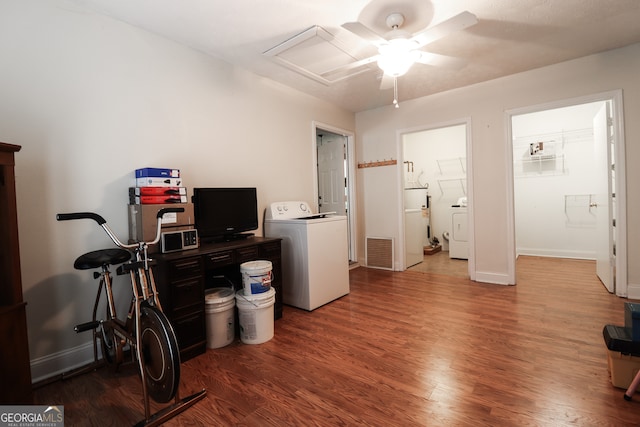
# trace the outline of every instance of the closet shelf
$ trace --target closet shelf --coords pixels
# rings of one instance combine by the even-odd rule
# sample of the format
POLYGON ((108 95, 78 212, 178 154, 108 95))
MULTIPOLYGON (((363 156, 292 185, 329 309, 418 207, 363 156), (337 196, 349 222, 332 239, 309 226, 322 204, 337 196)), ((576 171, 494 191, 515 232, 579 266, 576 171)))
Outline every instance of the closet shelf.
POLYGON ((442 159, 436 160, 440 174, 443 175, 447 174, 451 171, 454 171, 457 175, 461 173, 466 174, 466 157, 459 157, 455 158, 442 159))
POLYGON ((466 178, 452 178, 448 179, 438 179, 437 181, 442 195, 446 194, 445 193, 445 189, 454 187, 461 190, 465 196, 466 194, 466 178))

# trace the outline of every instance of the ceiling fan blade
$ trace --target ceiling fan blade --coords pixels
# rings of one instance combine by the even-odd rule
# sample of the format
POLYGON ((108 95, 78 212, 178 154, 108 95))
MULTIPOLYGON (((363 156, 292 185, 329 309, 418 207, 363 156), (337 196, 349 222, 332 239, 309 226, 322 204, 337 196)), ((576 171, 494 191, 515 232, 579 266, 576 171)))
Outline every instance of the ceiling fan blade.
POLYGON ((368 41, 373 44, 377 47, 379 47, 388 43, 386 39, 381 36, 361 23, 356 21, 357 22, 349 22, 342 25, 342 27, 354 34, 368 41))
POLYGON ((437 54, 429 52, 419 51, 419 55, 416 60, 417 63, 453 69, 458 69, 463 68, 467 64, 466 60, 459 58, 445 55, 437 54))
POLYGON ((379 55, 374 55, 374 56, 353 62, 333 69, 325 72, 321 74, 322 77, 327 78, 359 68, 365 66, 374 62, 378 60, 379 55))
POLYGON ((457 31, 460 31, 471 26, 475 25, 478 21, 477 17, 473 14, 467 11, 466 11, 415 34, 412 38, 413 41, 417 42, 420 47, 424 46, 457 31))
POLYGON ((380 90, 385 90, 392 89, 394 86, 394 77, 391 76, 386 74, 382 74, 382 76, 380 84, 380 90))

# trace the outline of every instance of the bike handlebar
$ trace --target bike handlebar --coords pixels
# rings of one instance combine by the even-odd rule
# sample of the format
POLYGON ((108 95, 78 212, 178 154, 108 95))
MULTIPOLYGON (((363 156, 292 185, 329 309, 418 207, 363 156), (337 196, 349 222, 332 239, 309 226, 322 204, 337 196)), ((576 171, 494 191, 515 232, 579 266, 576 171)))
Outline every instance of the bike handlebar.
POLYGON ((80 212, 78 213, 64 213, 56 215, 56 219, 59 221, 71 220, 82 219, 92 219, 96 221, 100 225, 105 224, 106 220, 101 216, 95 213, 87 212, 80 212))
POLYGON ((157 220, 157 232, 154 240, 149 242, 139 242, 132 244, 126 244, 120 241, 107 224, 105 219, 98 214, 90 212, 64 213, 60 213, 56 215, 56 220, 61 221, 83 219, 91 219, 97 222, 105 231, 114 243, 119 247, 129 249, 139 248, 141 249, 148 245, 156 244, 160 240, 161 232, 161 218, 167 213, 177 213, 184 212, 184 208, 180 207, 171 207, 167 208, 163 208, 158 211, 156 216, 157 220))
POLYGON ((166 213, 179 213, 184 212, 184 208, 180 207, 176 207, 172 208, 163 208, 159 210, 157 214, 157 218, 162 218, 162 216, 166 213))

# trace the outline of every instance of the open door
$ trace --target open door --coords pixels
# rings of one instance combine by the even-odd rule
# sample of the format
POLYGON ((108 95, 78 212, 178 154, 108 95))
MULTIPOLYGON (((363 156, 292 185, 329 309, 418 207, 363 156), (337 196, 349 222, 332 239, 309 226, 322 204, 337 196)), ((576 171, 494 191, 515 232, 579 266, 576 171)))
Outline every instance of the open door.
POLYGON ((334 212, 338 215, 347 215, 346 208, 346 172, 345 168, 346 152, 346 137, 328 132, 317 135, 318 187, 318 200, 319 212, 334 212))
POLYGON ((615 171, 612 152, 612 133, 613 129, 610 111, 610 103, 606 102, 594 118, 594 147, 597 166, 600 170, 596 171, 597 176, 606 177, 606 180, 598 180, 598 186, 589 210, 596 218, 596 273, 603 284, 610 293, 615 293, 615 258, 613 204, 615 200, 615 195, 613 191, 614 175, 615 171))

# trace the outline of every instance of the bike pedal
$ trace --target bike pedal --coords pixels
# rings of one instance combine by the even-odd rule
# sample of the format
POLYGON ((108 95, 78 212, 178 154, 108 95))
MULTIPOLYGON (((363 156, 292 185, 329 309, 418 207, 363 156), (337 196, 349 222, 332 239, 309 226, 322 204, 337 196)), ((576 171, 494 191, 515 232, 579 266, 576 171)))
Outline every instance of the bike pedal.
POLYGON ((95 329, 100 326, 100 321, 95 320, 97 321, 93 321, 80 324, 75 326, 74 329, 77 333, 84 332, 86 331, 95 329))

